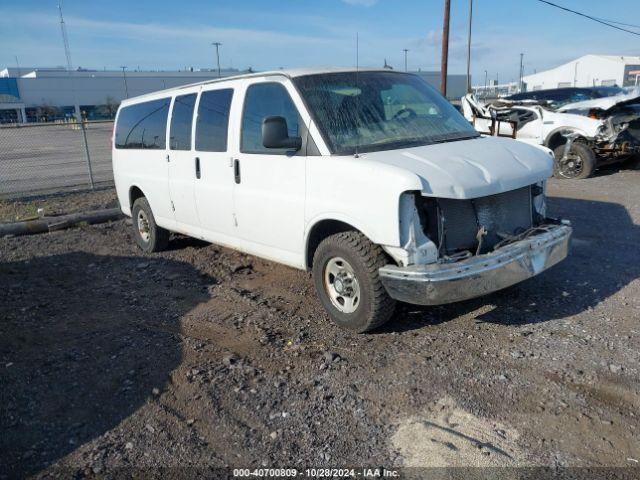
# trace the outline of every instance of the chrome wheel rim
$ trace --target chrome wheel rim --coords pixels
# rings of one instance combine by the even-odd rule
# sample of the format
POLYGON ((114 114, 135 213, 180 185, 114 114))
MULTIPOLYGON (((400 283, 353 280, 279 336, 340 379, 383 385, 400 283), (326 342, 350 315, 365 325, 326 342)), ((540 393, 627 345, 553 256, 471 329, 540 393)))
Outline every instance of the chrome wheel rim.
POLYGON ((583 167, 583 162, 580 156, 574 152, 570 151, 566 158, 560 160, 559 164, 560 170, 560 174, 567 178, 574 178, 581 174, 583 167))
POLYGON ((137 225, 140 236, 144 242, 148 242, 150 239, 150 231, 149 222, 148 218, 146 214, 143 210, 139 210, 137 217, 137 225))
POLYGON ((361 294, 358 280, 351 265, 341 257, 334 257, 327 262, 324 272, 324 282, 325 290, 333 305, 342 313, 352 313, 359 307, 361 294))

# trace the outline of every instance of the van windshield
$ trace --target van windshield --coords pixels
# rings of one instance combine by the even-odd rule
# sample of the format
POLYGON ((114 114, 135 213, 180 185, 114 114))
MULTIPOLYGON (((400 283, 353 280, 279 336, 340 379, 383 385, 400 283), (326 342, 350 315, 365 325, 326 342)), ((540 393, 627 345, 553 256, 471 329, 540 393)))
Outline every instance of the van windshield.
POLYGON ((473 138, 480 136, 466 119, 444 98, 421 78, 416 75, 393 72, 347 72, 303 76, 294 78, 294 82, 305 100, 328 145, 334 154, 350 154, 410 147, 473 138))

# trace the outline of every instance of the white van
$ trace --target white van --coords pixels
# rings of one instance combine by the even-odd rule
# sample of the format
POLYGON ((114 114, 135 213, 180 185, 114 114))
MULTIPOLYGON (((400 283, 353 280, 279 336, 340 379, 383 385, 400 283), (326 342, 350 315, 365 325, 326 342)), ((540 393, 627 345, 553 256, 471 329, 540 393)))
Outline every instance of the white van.
POLYGON ((362 333, 390 319, 397 300, 430 306, 474 298, 509 286, 538 274, 567 257, 571 229, 568 223, 546 218, 545 181, 553 172, 553 157, 548 151, 508 139, 482 136, 443 97, 418 76, 384 70, 310 70, 261 73, 209 81, 125 100, 118 111, 113 140, 113 171, 122 212, 133 217, 133 233, 139 246, 148 253, 166 248, 171 230, 312 272, 317 294, 329 314, 339 325, 362 333))

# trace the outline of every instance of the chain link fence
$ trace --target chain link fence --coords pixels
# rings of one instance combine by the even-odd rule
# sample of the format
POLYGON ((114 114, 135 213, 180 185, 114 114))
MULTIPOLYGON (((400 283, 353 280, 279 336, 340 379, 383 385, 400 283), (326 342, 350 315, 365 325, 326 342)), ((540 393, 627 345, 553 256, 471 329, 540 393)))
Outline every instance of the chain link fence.
POLYGON ((113 183, 111 159, 111 140, 113 120, 76 123, 40 123, 0 126, 0 198, 17 198, 42 193, 53 193, 69 189, 92 188, 113 183))

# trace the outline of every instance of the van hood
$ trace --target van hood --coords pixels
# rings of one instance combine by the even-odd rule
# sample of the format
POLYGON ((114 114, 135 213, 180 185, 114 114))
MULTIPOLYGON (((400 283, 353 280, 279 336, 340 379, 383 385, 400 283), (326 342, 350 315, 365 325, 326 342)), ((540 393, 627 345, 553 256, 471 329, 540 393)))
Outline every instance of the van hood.
POLYGON ((363 159, 397 167, 412 172, 421 179, 423 195, 441 198, 468 199, 492 195, 520 188, 549 178, 553 171, 553 153, 544 147, 533 146, 510 139, 495 137, 478 137, 478 138, 396 150, 373 152, 361 155, 363 159))

